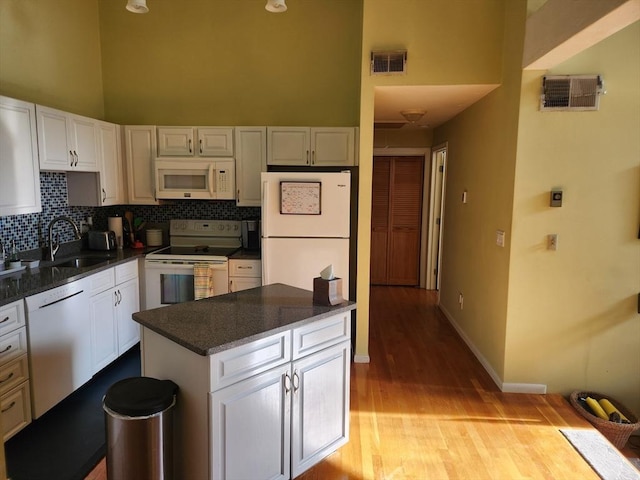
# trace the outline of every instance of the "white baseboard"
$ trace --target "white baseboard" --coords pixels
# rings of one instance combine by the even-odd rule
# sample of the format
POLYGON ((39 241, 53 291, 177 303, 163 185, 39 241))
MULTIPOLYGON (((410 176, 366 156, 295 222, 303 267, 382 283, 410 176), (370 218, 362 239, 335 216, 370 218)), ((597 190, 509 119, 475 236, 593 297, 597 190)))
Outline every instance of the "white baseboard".
POLYGON ((501 389, 502 392, 509 393, 517 393, 540 394, 547 394, 547 386, 544 384, 537 384, 515 383, 503 383, 501 389))
POLYGON ((354 363, 370 363, 370 359, 369 355, 354 355, 354 363))
POLYGON ((439 308, 466 344, 501 391, 507 393, 520 393, 545 394, 547 390, 546 385, 542 384, 508 383, 504 383, 500 377, 495 371, 489 361, 485 358, 477 347, 473 343, 464 331, 457 323, 453 317, 444 306, 438 305, 439 308))

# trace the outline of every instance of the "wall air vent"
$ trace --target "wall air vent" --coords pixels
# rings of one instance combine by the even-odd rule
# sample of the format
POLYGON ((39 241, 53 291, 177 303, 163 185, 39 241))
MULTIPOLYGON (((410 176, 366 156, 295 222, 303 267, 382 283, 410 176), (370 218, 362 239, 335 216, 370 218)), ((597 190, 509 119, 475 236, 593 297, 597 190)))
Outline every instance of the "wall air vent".
POLYGON ((381 75, 406 74, 407 50, 396 50, 394 51, 377 51, 371 52, 371 75, 381 75))
POLYGON ((600 95, 604 94, 602 78, 598 75, 566 75, 564 76, 544 76, 542 82, 542 90, 540 104, 540 111, 590 111, 599 109, 599 101, 600 95))

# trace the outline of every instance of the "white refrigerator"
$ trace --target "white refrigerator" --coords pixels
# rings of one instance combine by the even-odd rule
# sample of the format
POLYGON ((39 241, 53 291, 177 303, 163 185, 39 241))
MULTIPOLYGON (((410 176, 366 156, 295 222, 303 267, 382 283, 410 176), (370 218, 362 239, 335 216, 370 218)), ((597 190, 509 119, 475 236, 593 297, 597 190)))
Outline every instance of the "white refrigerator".
POLYGON ((318 277, 325 267, 332 264, 335 277, 342 279, 342 295, 345 300, 349 298, 349 245, 350 223, 350 172, 274 172, 262 173, 261 245, 262 253, 262 284, 282 283, 313 291, 313 278, 318 277))

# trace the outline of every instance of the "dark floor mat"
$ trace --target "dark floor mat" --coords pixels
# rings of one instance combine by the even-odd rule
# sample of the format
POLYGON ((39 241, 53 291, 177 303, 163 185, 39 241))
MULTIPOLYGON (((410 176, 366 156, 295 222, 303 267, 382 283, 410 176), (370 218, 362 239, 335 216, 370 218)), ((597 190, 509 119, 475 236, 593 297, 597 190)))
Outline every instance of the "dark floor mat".
POLYGON ((129 377, 140 376, 140 349, 136 346, 123 355, 106 369, 100 372, 86 384, 9 440, 5 445, 7 469, 8 476, 13 480, 83 480, 86 476, 105 454, 105 424, 102 400, 108 388, 118 380, 129 377))

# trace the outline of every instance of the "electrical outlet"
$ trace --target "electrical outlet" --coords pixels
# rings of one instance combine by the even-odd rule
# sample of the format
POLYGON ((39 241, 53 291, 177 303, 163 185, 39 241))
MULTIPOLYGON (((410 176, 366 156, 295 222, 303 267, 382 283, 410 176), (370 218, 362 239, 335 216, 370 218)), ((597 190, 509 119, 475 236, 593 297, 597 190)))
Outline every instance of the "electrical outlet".
POLYGON ((551 234, 547 235, 547 249, 550 250, 557 250, 558 246, 558 235, 556 234, 551 234))

